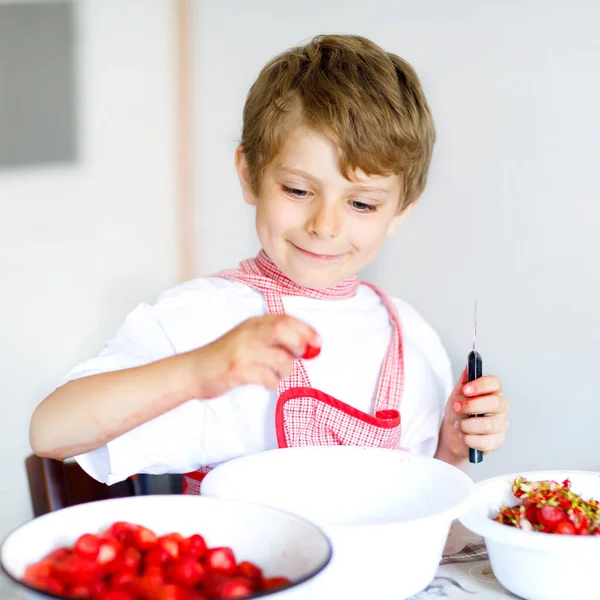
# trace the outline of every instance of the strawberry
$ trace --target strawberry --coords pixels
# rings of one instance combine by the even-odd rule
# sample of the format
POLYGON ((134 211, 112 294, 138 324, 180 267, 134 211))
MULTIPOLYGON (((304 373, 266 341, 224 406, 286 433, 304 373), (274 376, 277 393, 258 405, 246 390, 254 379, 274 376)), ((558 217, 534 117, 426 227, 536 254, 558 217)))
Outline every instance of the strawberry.
POLYGON ((116 522, 108 528, 104 534, 104 537, 114 539, 126 545, 133 545, 135 541, 135 532, 142 528, 140 525, 122 521, 123 522, 116 522))
POLYGON ((97 557, 100 547, 100 540, 97 536, 88 533, 81 536, 77 539, 74 545, 74 549, 75 553, 84 558, 93 559, 97 557))
POLYGON ((274 577, 268 578, 263 580, 263 590, 271 590, 285 586, 289 585, 291 582, 290 580, 284 577, 274 577))
POLYGON ((237 571, 237 575, 244 577, 255 583, 261 582, 263 577, 261 569, 255 565, 251 562, 247 561, 243 561, 238 564, 237 571))
POLYGON ((110 586, 113 588, 123 588, 134 582, 137 576, 134 572, 128 571, 118 571, 110 580, 110 586))
POLYGON ((59 562, 70 556, 72 552, 69 548, 63 547, 59 547, 50 553, 45 557, 44 561, 51 562, 59 562))
POLYGON ((167 584, 153 591, 149 596, 150 600, 188 600, 189 596, 188 591, 184 588, 176 584, 167 584))
POLYGON ((98 595, 98 600, 136 600, 135 596, 134 596, 127 592, 123 590, 107 590, 98 595))
POLYGON ((204 558, 204 562, 207 568, 225 575, 234 576, 236 569, 236 562, 234 552, 228 547, 219 547, 208 550, 204 558))
POLYGON ((208 548, 206 543, 203 537, 199 534, 195 534, 187 538, 184 538, 180 543, 180 548, 182 553, 191 555, 199 558, 204 556, 208 548))
POLYGON ((122 544, 118 540, 107 538, 103 538, 99 540, 99 546, 96 560, 99 565, 106 565, 115 561, 122 550, 122 544))
POLYGON ((80 599, 87 599, 93 597, 93 592, 91 586, 79 584, 72 587, 71 588, 68 594, 69 598, 80 599))
POLYGON ((179 556, 179 541, 173 538, 171 534, 166 536, 162 536, 158 538, 158 547, 162 549, 168 553, 170 559, 177 559, 179 556))
POLYGON ((308 360, 316 357, 320 354, 321 350, 321 348, 316 346, 312 346, 311 344, 307 344, 307 345, 303 354, 301 358, 308 360))
POLYGON ((220 598, 224 600, 227 599, 234 599, 245 598, 251 595, 254 591, 252 583, 247 579, 239 577, 236 577, 231 579, 222 586, 220 590, 220 598))
POLYGON ((537 514, 537 519, 539 523, 552 532, 558 524, 566 519, 566 515, 562 509, 556 506, 547 504, 538 509, 537 514))
POLYGON ((554 528, 554 533, 558 534, 569 535, 575 535, 576 531, 575 527, 571 522, 567 521, 562 521, 554 528))
POLYGON ((119 570, 132 571, 137 571, 140 566, 142 558, 140 551, 133 547, 127 547, 121 554, 119 558, 119 570))
POLYGON ((127 590, 131 592, 136 597, 142 598, 144 599, 149 597, 159 588, 163 586, 165 582, 162 576, 143 575, 136 578, 127 585, 127 590))
POLYGON ((143 567, 142 576, 147 577, 154 578, 158 578, 162 580, 164 577, 163 567, 160 565, 152 565, 150 564, 143 567))
POLYGON ((165 548, 156 547, 151 550, 146 554, 145 559, 145 564, 150 565, 160 565, 164 564, 169 561, 170 557, 169 553, 165 548))
POLYGON ((206 573, 206 568, 193 557, 189 556, 181 559, 167 566, 165 574, 168 579, 176 583, 189 587, 194 587, 200 583, 204 578, 206 573))
POLYGON ((28 584, 35 586, 38 581, 47 579, 53 576, 54 567, 52 563, 45 561, 40 561, 40 562, 31 564, 26 567, 23 579, 28 584))
POLYGON ((134 530, 132 544, 139 550, 144 551, 149 550, 157 546, 158 538, 154 532, 147 528, 143 527, 140 527, 134 530))
POLYGON ((231 580, 231 578, 218 572, 212 571, 207 571, 202 588, 205 594, 210 598, 220 598, 223 586, 231 580))
POLYGON ((534 503, 530 503, 526 508, 525 515, 527 520, 533 525, 538 525, 538 514, 537 516, 538 510, 534 503))
POLYGON ((60 581, 52 577, 43 579, 39 580, 34 586, 32 583, 32 587, 34 587, 48 593, 58 595, 65 595, 65 585, 60 581))
POLYGON ((54 570, 54 574, 56 578, 66 585, 91 583, 100 577, 100 571, 98 565, 95 561, 83 558, 74 554, 55 565, 54 570))

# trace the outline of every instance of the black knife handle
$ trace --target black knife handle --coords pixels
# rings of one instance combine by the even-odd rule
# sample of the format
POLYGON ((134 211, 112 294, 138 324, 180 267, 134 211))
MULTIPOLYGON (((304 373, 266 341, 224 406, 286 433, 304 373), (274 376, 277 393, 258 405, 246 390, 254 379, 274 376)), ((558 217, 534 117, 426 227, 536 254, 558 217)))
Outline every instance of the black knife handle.
MULTIPOLYGON (((470 382, 481 377, 482 375, 482 359, 480 354, 477 351, 473 350, 468 354, 467 377, 467 381, 470 382)), ((483 451, 470 448, 469 451, 469 462, 473 464, 481 463, 483 459, 483 451)), ((468 418, 484 416, 485 415, 469 415, 468 418)))

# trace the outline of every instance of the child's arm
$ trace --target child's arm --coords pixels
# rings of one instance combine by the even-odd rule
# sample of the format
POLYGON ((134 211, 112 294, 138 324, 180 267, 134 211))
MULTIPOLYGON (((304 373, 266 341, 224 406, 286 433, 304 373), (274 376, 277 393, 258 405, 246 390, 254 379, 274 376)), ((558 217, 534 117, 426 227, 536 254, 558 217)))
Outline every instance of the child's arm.
POLYGON ((113 372, 94 375, 71 381, 57 389, 41 402, 33 414, 30 427, 30 441, 35 454, 58 459, 74 456, 96 449, 132 429, 194 398, 204 399, 215 398, 238 386, 256 384, 275 389, 279 378, 290 374, 293 359, 303 355, 307 345, 320 346, 320 341, 316 332, 306 324, 289 316, 265 316, 247 320, 216 341, 201 348, 167 358, 142 366, 113 372))

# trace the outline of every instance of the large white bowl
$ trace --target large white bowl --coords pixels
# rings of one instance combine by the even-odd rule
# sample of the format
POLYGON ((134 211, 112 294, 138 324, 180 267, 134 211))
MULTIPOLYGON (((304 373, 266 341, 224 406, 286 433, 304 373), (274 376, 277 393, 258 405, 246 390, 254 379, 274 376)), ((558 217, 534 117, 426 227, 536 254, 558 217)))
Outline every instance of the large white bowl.
POLYGON ((246 500, 284 509, 310 520, 322 527, 332 540, 334 550, 332 564, 315 581, 320 598, 353 598, 402 600, 425 588, 435 575, 452 520, 467 508, 474 486, 468 475, 445 463, 433 459, 392 450, 346 446, 304 447, 268 451, 229 461, 210 472, 203 481, 201 491, 203 495, 246 500))
POLYGON ((30 597, 38 599, 52 597, 36 592, 20 581, 27 565, 38 560, 57 547, 72 544, 84 532, 99 532, 115 521, 128 521, 149 527, 160 535, 177 531, 185 536, 201 533, 209 546, 231 546, 238 561, 249 560, 262 567, 266 577, 285 576, 292 580, 292 585, 278 592, 256 594, 283 600, 312 598, 311 585, 313 578, 328 565, 331 555, 331 545, 324 533, 312 524, 296 516, 266 507, 246 503, 199 497, 170 495, 166 496, 148 496, 114 499, 84 504, 56 511, 35 519, 20 527, 6 538, 0 551, 0 563, 8 576, 30 590, 30 597))
POLYGON ((587 498, 600 499, 600 473, 561 470, 514 473, 485 480, 477 484, 474 502, 471 509, 460 520, 467 528, 484 537, 494 574, 503 586, 513 593, 527 600, 568 600, 600 598, 597 579, 600 562, 600 536, 574 536, 529 532, 492 521, 502 504, 515 505, 520 502, 512 495, 511 483, 519 474, 532 481, 549 480, 562 481, 567 478, 571 480, 573 490, 587 498))

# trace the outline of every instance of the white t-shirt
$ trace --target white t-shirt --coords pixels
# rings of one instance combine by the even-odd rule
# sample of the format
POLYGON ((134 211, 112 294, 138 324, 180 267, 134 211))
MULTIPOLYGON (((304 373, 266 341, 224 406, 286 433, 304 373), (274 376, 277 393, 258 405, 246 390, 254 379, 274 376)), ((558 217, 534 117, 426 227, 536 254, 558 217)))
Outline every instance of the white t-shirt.
MULTIPOLYGON (((207 465, 214 465, 239 456, 277 447, 274 419, 277 393, 257 385, 247 385, 211 400, 192 400, 126 433, 98 449, 76 457, 82 468, 97 480, 110 484, 120 481, 135 473, 186 473, 207 465)), ((70 372, 63 382, 86 376, 138 366, 206 345, 249 318, 267 314, 264 295, 242 283, 214 277, 197 279, 163 293, 154 304, 141 304, 127 316, 121 328, 97 357, 83 363, 70 372)), ((311 385, 365 412, 372 412, 381 367, 392 333, 387 311, 378 295, 362 284, 355 296, 344 300, 322 300, 293 296, 283 298, 286 313, 312 325, 322 338, 322 352, 317 358, 304 362, 311 385)), ((435 452, 443 410, 452 388, 450 361, 436 333, 409 304, 394 298, 402 325, 404 348, 405 385, 401 404, 402 446, 412 452, 432 456, 435 452)))

